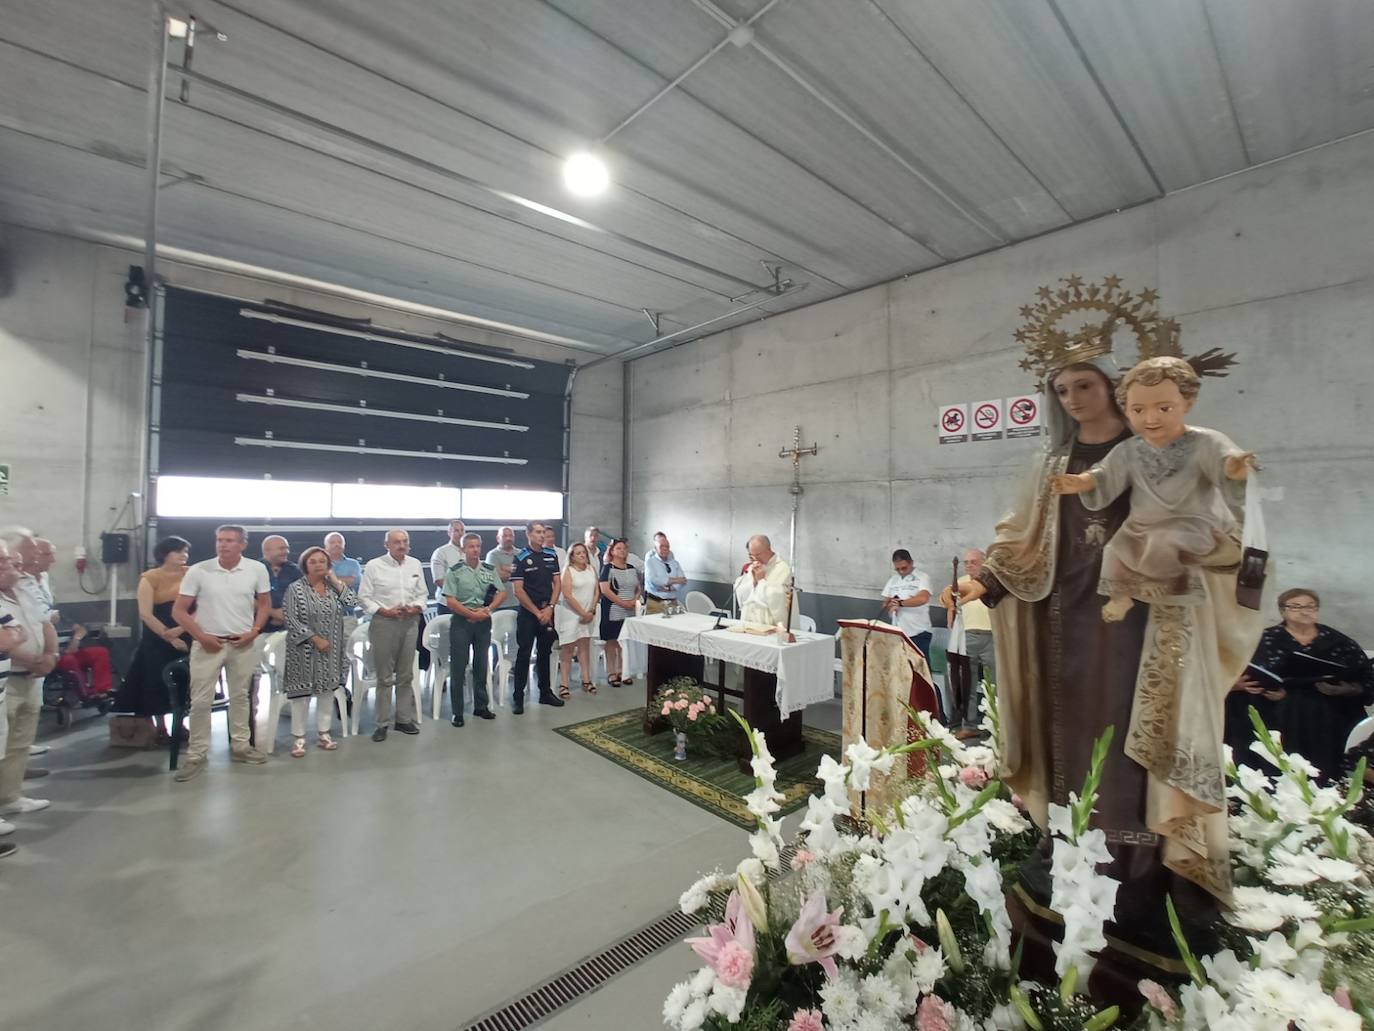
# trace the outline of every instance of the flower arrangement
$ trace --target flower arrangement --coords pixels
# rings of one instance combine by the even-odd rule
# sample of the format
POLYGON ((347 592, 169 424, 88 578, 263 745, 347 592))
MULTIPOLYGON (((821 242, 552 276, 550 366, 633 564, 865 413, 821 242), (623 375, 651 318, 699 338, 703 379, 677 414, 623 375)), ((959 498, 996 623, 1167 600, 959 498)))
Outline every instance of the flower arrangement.
POLYGON ((1374 1027, 1374 837, 1347 818, 1361 798, 1366 763, 1359 761, 1345 793, 1317 783, 1315 769, 1304 757, 1283 752, 1279 736, 1267 728, 1252 707, 1249 714, 1257 735, 1251 749, 1265 758, 1273 776, 1228 758, 1229 793, 1234 807, 1230 820, 1235 906, 1225 914, 1224 949, 1200 960, 1191 954, 1170 903, 1170 921, 1191 977, 1176 998, 1156 984, 1142 983, 1150 1029, 1208 1028, 1214 1031, 1295 1027, 1312 1031, 1374 1027))
MULTIPOLYGON (((720 914, 719 897, 727 892, 722 919, 688 942, 705 964, 691 979, 673 987, 664 1004, 663 1021, 675 1031, 872 1031, 913 1028, 923 1031, 1105 1031, 1116 1026, 1155 1031, 1234 1031, 1264 1028, 1349 1031, 1374 1024, 1367 1002, 1374 971, 1374 907, 1370 836, 1346 819, 1359 797, 1362 768, 1345 794, 1315 786, 1304 760, 1283 753, 1276 738, 1260 729, 1259 746, 1281 771, 1275 780, 1241 767, 1232 767, 1237 908, 1229 917, 1227 948, 1200 959, 1191 952, 1169 903, 1171 925, 1192 979, 1178 990, 1142 981, 1139 1017, 1096 1003, 1085 991, 1119 887, 1098 868, 1110 859, 1102 832, 1089 826, 1112 730, 1099 739, 1083 789, 1050 811, 1052 906, 1065 918, 1064 940, 1055 946, 1056 985, 1022 979, 1003 890, 1040 837, 996 775, 996 747, 967 746, 924 714, 915 714, 927 737, 884 750, 856 741, 841 758, 823 757, 817 774, 824 790, 809 800, 796 853, 784 869, 772 759, 764 737, 735 716, 748 738, 756 787, 745 799, 758 824, 749 839, 751 853, 730 873, 715 869, 682 893, 682 912, 720 914), (912 751, 927 752, 926 776, 905 783, 905 794, 861 824, 850 819, 850 791, 867 791, 872 778, 912 751)), ((995 698, 989 693, 983 727, 998 741, 995 698)))
POLYGON ((708 694, 690 677, 679 677, 671 680, 656 694, 650 711, 652 715, 667 720, 675 732, 687 735, 690 740, 713 742, 722 730, 729 726, 729 722, 717 709, 714 699, 708 694))

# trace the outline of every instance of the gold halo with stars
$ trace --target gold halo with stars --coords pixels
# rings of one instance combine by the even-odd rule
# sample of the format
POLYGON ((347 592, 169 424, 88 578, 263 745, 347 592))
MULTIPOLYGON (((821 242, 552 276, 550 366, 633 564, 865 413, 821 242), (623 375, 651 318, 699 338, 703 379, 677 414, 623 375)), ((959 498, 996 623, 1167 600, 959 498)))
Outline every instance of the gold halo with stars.
POLYGON ((1123 288, 1120 276, 1109 275, 1099 283, 1087 283, 1077 274, 1061 278, 1059 288, 1039 287, 1036 302, 1019 308, 1023 322, 1014 333, 1015 340, 1025 346, 1026 354, 1019 367, 1034 374, 1042 389, 1048 377, 1066 365, 1112 353, 1114 335, 1123 325, 1134 335, 1139 352, 1137 361, 1160 356, 1182 357, 1177 321, 1163 318, 1157 308, 1158 292, 1148 288, 1136 294, 1123 288), (1090 321, 1072 334, 1059 327, 1066 317, 1082 312, 1098 312, 1103 316, 1101 321, 1090 321))

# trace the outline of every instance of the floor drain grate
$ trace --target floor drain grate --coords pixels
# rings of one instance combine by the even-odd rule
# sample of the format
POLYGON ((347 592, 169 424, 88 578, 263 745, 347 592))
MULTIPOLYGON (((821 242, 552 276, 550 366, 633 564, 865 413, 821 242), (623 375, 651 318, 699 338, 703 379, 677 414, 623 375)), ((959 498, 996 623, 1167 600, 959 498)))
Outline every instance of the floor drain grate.
MULTIPOLYGON (((498 1009, 465 1026, 463 1031, 520 1031, 534 1026, 586 995, 595 991, 626 970, 664 948, 677 943, 706 920, 721 919, 724 894, 714 899, 708 912, 687 916, 676 910, 507 1003, 498 1009)), ((789 844, 781 852, 781 872, 790 871, 790 859, 796 854, 796 844, 789 844)))

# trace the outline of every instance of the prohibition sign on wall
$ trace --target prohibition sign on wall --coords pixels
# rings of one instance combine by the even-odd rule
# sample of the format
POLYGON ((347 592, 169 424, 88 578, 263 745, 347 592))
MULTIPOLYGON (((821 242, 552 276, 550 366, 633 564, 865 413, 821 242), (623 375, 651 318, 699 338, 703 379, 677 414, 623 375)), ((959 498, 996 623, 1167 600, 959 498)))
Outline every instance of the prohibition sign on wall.
POLYGON ((1010 438, 1034 436, 1040 433, 1040 399, 1033 395, 1007 399, 1007 411, 1008 427, 1006 435, 1010 438))
POLYGON ((940 443, 956 443, 968 441, 968 405, 960 405, 946 405, 941 407, 938 422, 940 443))
POLYGON ((1001 398, 973 404, 971 439, 975 441, 997 440, 1003 437, 1002 417, 1003 407, 1001 398))

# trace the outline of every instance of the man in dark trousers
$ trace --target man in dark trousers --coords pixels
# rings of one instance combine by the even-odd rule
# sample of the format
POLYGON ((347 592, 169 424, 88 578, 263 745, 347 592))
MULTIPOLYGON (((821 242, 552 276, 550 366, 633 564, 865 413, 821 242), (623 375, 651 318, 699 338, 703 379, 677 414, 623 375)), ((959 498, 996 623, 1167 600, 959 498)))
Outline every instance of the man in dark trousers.
POLYGON ((558 558, 549 541, 544 523, 532 522, 527 525, 527 547, 515 555, 510 581, 520 607, 517 616, 517 653, 514 672, 513 714, 522 714, 527 687, 531 654, 537 643, 536 676, 540 704, 561 707, 564 703, 551 691, 550 660, 556 636, 554 625, 554 607, 558 599, 561 581, 558 558))

